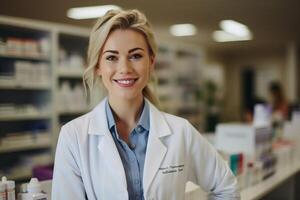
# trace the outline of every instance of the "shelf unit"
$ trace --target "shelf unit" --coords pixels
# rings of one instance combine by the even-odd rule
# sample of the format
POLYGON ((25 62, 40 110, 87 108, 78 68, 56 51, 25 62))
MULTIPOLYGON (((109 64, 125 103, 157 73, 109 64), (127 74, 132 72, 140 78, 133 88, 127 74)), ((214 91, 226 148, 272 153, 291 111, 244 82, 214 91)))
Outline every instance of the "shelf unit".
MULTIPOLYGON (((4 16, 0 16, 0 128, 0 174, 3 174, 17 181, 26 180, 31 177, 31 168, 30 166, 23 170, 19 166, 26 165, 26 160, 33 156, 44 156, 49 157, 52 152, 53 115, 52 110, 53 105, 52 97, 53 95, 52 82, 53 77, 52 70, 53 35, 50 28, 46 26, 29 20, 23 20, 4 16), (33 138, 24 141, 23 133, 33 138), (42 139, 40 133, 46 132, 42 139), (10 140, 15 137, 17 140, 10 140), (41 139, 34 139, 36 137, 41 139)), ((37 160, 36 164, 40 164, 37 160)))
POLYGON ((157 57, 155 69, 158 80, 158 95, 161 102, 161 107, 164 111, 186 118, 199 130, 203 130, 204 117, 203 100, 198 97, 202 89, 202 81, 201 72, 203 64, 203 58, 202 51, 190 45, 182 45, 166 43, 161 42, 159 46, 158 57, 157 57))
POLYGON ((27 143, 23 141, 15 144, 13 144, 2 146, 0 148, 0 153, 5 153, 21 151, 27 150, 31 150, 45 148, 50 148, 51 146, 51 139, 52 138, 48 137, 43 139, 32 140, 28 142, 27 143))
POLYGON ((0 53, 0 58, 7 58, 19 60, 29 60, 44 61, 48 61, 46 62, 50 61, 49 57, 47 56, 38 55, 36 56, 16 55, 11 54, 7 53, 2 53, 4 52, 0 53))
POLYGON ((61 30, 63 29, 57 31, 57 47, 56 45, 57 58, 56 60, 58 61, 54 67, 54 71, 56 72, 56 102, 55 104, 57 119, 59 125, 57 131, 58 132, 61 126, 65 123, 89 111, 90 107, 89 103, 85 97, 85 93, 82 82, 82 78, 86 63, 85 62, 86 55, 88 44, 88 40, 89 34, 88 30, 79 32, 75 30, 61 30))
POLYGON ((0 89, 5 90, 3 89, 12 90, 51 90, 51 86, 47 84, 41 85, 35 85, 27 86, 21 85, 13 81, 4 81, 0 82, 0 89))
POLYGON ((48 113, 15 113, 13 114, 9 114, 1 115, 0 118, 0 122, 11 121, 21 121, 36 120, 51 119, 51 115, 48 113))
POLYGON ((74 69, 74 71, 70 70, 72 71, 64 69, 62 70, 58 70, 58 77, 63 78, 73 78, 80 79, 82 78, 83 70, 82 71, 78 70, 75 71, 74 69))
POLYGON ((88 109, 73 109, 75 110, 70 110, 58 111, 57 113, 60 115, 66 115, 64 116, 69 115, 81 115, 88 112, 90 110, 88 109))
MULTIPOLYGON (((0 116, 0 125, 5 128, 0 128, 0 173, 8 174, 8 178, 25 180, 31 176, 29 168, 18 168, 19 161, 11 159, 20 156, 26 156, 41 151, 46 159, 50 151, 51 157, 48 162, 53 163, 55 149, 61 125, 91 110, 104 95, 103 91, 95 91, 90 103, 85 101, 85 95, 82 86, 82 75, 86 64, 85 61, 88 43, 89 29, 47 22, 10 17, 0 15, 0 116), (33 136, 40 127, 46 128, 51 141, 42 141, 13 146, 1 145, 1 140, 13 133, 20 133, 28 130, 29 126, 33 136), (44 68, 48 67, 47 81, 42 83, 38 77, 30 77, 37 67, 44 68), (16 46, 17 52, 7 52, 7 46, 8 38, 12 39, 12 46, 16 46), (41 52, 35 53, 24 51, 24 49, 36 48, 36 44, 41 52), (27 69, 27 77, 18 77, 15 73, 23 74, 24 64, 27 69), (71 105, 79 96, 81 100, 80 106, 71 105), (72 92, 76 88, 77 94, 67 96, 68 92, 72 92), (23 109, 33 105, 38 105, 33 109, 23 109), (27 46, 19 49, 20 42, 27 46), (12 174, 8 169, 14 169, 12 174), (14 68, 19 68, 15 72, 14 68), (35 78, 36 82, 32 83, 35 78)), ((173 43, 160 43, 156 66, 156 73, 159 79, 158 90, 162 110, 188 118, 198 129, 202 118, 201 103, 197 98, 197 91, 201 86, 201 66, 203 61, 201 50, 187 45, 177 45, 173 43), (187 80, 189 84, 182 84, 187 80)))
POLYGON ((11 180, 25 180, 29 178, 27 177, 32 177, 32 172, 29 170, 20 172, 17 174, 16 173, 11 175, 12 176, 6 176, 11 180))

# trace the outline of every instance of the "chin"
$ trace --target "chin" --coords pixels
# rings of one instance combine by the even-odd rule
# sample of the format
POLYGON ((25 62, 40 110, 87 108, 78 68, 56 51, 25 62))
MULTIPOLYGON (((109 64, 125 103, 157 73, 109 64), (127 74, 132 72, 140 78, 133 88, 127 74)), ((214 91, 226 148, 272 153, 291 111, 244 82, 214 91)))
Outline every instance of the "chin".
POLYGON ((117 94, 113 95, 113 98, 116 98, 120 100, 129 101, 137 100, 138 99, 142 96, 143 96, 141 92, 140 94, 129 92, 118 92, 117 94))

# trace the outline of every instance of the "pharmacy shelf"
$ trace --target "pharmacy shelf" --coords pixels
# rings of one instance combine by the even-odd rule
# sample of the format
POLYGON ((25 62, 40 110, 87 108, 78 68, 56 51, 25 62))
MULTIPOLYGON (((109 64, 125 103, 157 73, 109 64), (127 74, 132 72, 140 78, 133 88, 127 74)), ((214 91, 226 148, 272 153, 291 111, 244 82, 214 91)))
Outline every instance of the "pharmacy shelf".
POLYGON ((19 173, 12 174, 8 174, 7 177, 9 180, 13 180, 17 181, 19 180, 30 179, 32 176, 32 171, 30 170, 26 171, 28 170, 24 171, 26 170, 23 171, 19 173))
POLYGON ((295 175, 300 169, 300 161, 298 161, 290 165, 286 165, 283 169, 279 169, 273 176, 269 178, 264 181, 253 186, 245 189, 241 191, 241 200, 258 200, 262 198, 264 196, 269 193, 278 186, 286 180, 295 175))
POLYGON ((51 147, 51 142, 50 138, 47 140, 36 140, 35 142, 19 144, 18 145, 0 146, 0 153, 5 153, 21 151, 30 150, 45 148, 47 148, 51 147))
POLYGON ((50 90, 51 88, 50 84, 43 84, 27 85, 22 85, 15 83, 17 82, 5 81, 0 81, 0 89, 13 90, 50 90))
POLYGON ((77 110, 73 110, 59 111, 58 112, 59 115, 73 115, 82 114, 86 113, 90 111, 90 109, 81 109, 77 110))
POLYGON ((65 69, 63 70, 58 70, 58 76, 62 78, 82 78, 83 74, 83 71, 77 71, 65 69))
POLYGON ((50 119, 51 117, 52 116, 48 113, 17 113, 13 114, 1 114, 0 117, 0 121, 9 121, 26 120, 35 120, 46 119, 50 119))
POLYGON ((46 62, 50 61, 50 58, 46 56, 39 56, 41 55, 34 56, 20 55, 16 55, 4 53, 0 53, 0 58, 9 58, 14 59, 29 60, 44 61, 48 61, 46 62))

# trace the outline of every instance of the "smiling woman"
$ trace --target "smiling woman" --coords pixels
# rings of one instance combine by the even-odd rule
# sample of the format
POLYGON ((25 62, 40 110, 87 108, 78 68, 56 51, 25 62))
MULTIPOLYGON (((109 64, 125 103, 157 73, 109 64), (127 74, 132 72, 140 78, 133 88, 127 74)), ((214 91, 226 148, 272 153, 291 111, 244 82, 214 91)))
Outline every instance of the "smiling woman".
POLYGON ((110 11, 96 23, 91 33, 88 54, 88 67, 85 72, 84 79, 87 88, 91 91, 98 80, 102 82, 107 92, 107 97, 90 112, 68 123, 62 127, 56 151, 52 193, 52 200, 62 200, 66 199, 79 200, 85 199, 94 200, 98 199, 111 200, 180 200, 184 199, 186 182, 191 181, 199 185, 216 199, 240 199, 236 180, 228 166, 215 150, 187 120, 159 111, 156 106, 156 98, 149 88, 150 77, 153 71, 156 53, 156 45, 151 27, 143 14, 135 9, 127 11, 110 11))
POLYGON ((149 81, 151 71, 153 70, 154 56, 150 54, 144 36, 140 33, 130 29, 126 30, 117 29, 111 33, 106 41, 100 54, 99 63, 97 70, 97 75, 101 76, 104 85, 108 92, 110 103, 118 106, 124 98, 127 101, 132 101, 132 104, 141 105, 143 98, 142 90, 143 90, 149 81))
MULTIPOLYGON (((89 48, 88 53, 88 67, 84 74, 84 81, 85 85, 91 93, 96 83, 101 84, 102 81, 100 80, 99 71, 95 75, 95 71, 99 66, 99 61, 101 61, 101 57, 104 52, 104 43, 106 46, 109 36, 116 30, 122 30, 125 34, 129 30, 133 30, 130 36, 129 34, 127 39, 138 40, 135 42, 141 43, 138 45, 144 45, 144 55, 149 56, 152 63, 152 69, 157 50, 157 47, 151 27, 145 16, 141 13, 135 10, 129 13, 123 12, 116 10, 112 10, 104 16, 98 20, 94 26, 90 36, 89 48), (134 35, 138 35, 138 38, 134 38, 133 34, 134 35)), ((143 95, 156 106, 158 105, 158 100, 151 90, 150 91, 149 82, 143 90, 143 95)), ((125 46, 132 43, 128 40, 123 40, 124 44, 122 45, 125 46)), ((120 48, 116 42, 114 48, 120 48)), ((110 43, 115 40, 110 40, 109 44, 110 43)), ((137 49, 138 47, 132 47, 137 49)), ((116 51, 113 53, 117 53, 116 51)))

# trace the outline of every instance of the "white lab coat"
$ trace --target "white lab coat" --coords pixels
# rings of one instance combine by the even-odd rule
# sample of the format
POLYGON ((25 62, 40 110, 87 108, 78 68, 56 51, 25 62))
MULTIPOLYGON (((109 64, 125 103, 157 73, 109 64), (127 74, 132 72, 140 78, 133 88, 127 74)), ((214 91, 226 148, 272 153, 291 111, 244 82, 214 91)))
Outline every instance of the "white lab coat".
MULTIPOLYGON (((144 195, 145 200, 183 200, 185 193, 185 185, 188 180, 200 185, 205 190, 214 194, 214 199, 239 199, 236 180, 227 165, 220 157, 214 149, 188 121, 179 117, 164 113, 160 111, 148 101, 150 109, 150 128, 144 167, 143 181, 144 195)), ((108 128, 105 109, 105 99, 90 112, 70 122, 63 126, 60 133, 56 152, 53 181, 52 196, 52 200, 81 200, 85 199, 94 200, 126 200, 128 197, 126 178, 122 162, 115 144, 110 132, 108 128)))

